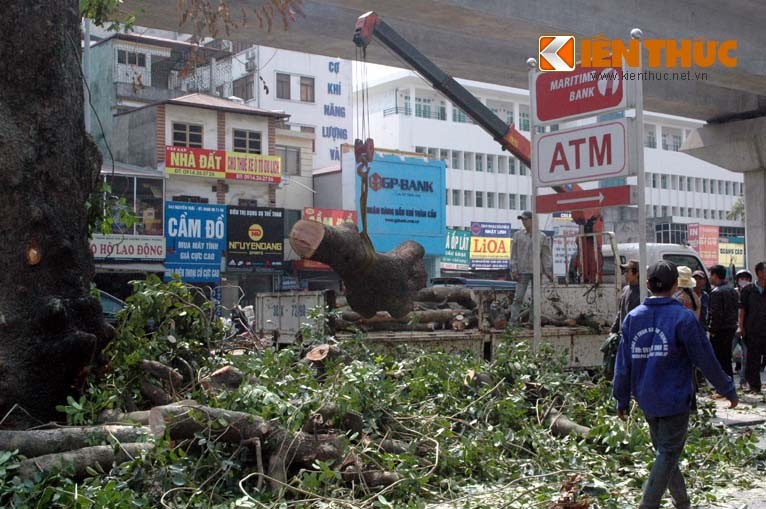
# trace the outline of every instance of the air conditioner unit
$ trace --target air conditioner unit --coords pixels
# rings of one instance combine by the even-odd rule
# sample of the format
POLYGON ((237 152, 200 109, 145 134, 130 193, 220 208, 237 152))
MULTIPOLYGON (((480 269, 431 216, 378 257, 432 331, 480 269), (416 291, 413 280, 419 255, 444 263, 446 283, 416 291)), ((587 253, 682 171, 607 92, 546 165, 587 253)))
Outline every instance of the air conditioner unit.
POLYGON ((245 70, 248 72, 254 72, 256 68, 256 66, 254 60, 249 60, 245 62, 245 70))

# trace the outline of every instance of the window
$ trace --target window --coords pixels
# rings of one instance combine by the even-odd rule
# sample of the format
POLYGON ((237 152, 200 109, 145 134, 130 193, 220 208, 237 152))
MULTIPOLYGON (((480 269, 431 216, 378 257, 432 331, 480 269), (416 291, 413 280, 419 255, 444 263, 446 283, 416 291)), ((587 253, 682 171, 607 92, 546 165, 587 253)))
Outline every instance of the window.
POLYGON ((113 208, 113 217, 112 234, 163 235, 163 179, 137 178, 126 176, 116 175, 104 177, 106 181, 110 186, 112 195, 125 200, 124 208, 113 208), (123 223, 120 216, 122 211, 134 212, 136 216, 136 223, 130 228, 123 223))
POLYGON ((461 196, 460 190, 457 190, 453 189, 452 192, 452 205, 455 206, 460 206, 460 194, 461 196))
POLYGON ((704 193, 708 193, 708 179, 703 179, 702 182, 702 192, 704 193))
POLYGON ((664 189, 668 189, 668 176, 664 174, 662 174, 661 177, 661 188, 664 189))
POLYGON ((486 159, 487 173, 494 173, 494 156, 487 154, 486 159))
POLYGON ((254 74, 248 74, 248 75, 233 81, 233 95, 245 101, 252 99, 254 96, 254 74))
POLYGON ((174 146, 178 146, 196 148, 202 148, 203 144, 202 126, 200 125, 172 122, 173 131, 172 136, 174 146))
POLYGON ((415 100, 415 116, 423 118, 431 118, 431 107, 432 99, 428 98, 416 97, 415 100))
POLYGON ((300 100, 303 102, 315 102, 315 81, 313 77, 300 77, 300 100))
POLYGON ((234 129, 233 132, 233 151, 238 152, 254 154, 261 154, 261 133, 254 131, 234 129))
POLYGON ((464 190, 464 201, 463 199, 464 206, 468 207, 470 206, 474 206, 473 201, 472 191, 470 191, 466 190, 465 192, 464 190))
POLYGON ((678 189, 682 191, 684 191, 686 188, 686 177, 682 176, 680 176, 678 180, 679 180, 679 184, 678 189))
POLYGON ((673 190, 677 190, 678 188, 678 177, 674 175, 672 175, 671 178, 671 189, 673 190))
POLYGON ((481 191, 476 191, 475 197, 476 196, 475 206, 478 208, 483 208, 484 206, 484 193, 481 191))
POLYGON ((693 213, 692 208, 687 208, 687 214, 685 214, 689 217, 693 217, 693 213))
POLYGON ((725 184, 725 195, 730 195, 732 194, 731 183, 730 181, 726 181, 725 184))
POLYGON ((538 126, 537 125, 536 130, 538 134, 542 134, 545 133, 545 126, 538 126))
POLYGON ((699 208, 696 208, 695 211, 695 217, 699 218, 701 217, 701 213, 699 208))
POLYGON ((117 50, 118 64, 126 64, 135 66, 140 67, 146 67, 146 54, 138 52, 132 52, 124 50, 117 50))
POLYGON ((281 158, 282 173, 285 175, 300 175, 300 148, 283 146, 275 146, 275 154, 281 158))
POLYGON ((460 155, 461 153, 453 150, 452 152, 451 161, 451 167, 454 169, 459 169, 460 167, 460 159, 461 159, 460 155))
POLYGON ((674 216, 678 215, 677 207, 675 206, 672 207, 671 215, 674 216))
POLYGON ((446 189, 445 198, 445 205, 449 205, 450 189, 448 188, 446 189))
POLYGON ((653 173, 652 176, 652 183, 651 187, 654 188, 658 188, 659 186, 659 182, 658 175, 655 173, 653 173))
POLYGON ((504 209, 507 207, 506 200, 507 202, 506 196, 508 196, 504 193, 498 193, 498 205, 497 205, 499 209, 504 209))
POLYGON ((464 152, 464 160, 463 169, 467 170, 471 170, 471 160, 470 153, 466 152, 464 152))
POLYGON ((517 210, 516 203, 516 194, 512 193, 510 194, 509 195, 509 203, 508 208, 512 210, 517 210))
POLYGON ((481 154, 476 154, 475 157, 475 170, 478 172, 483 172, 483 155, 481 154))
POLYGON ((459 123, 467 123, 467 117, 464 111, 457 106, 453 105, 452 114, 452 121, 459 123))
POLYGON ((657 143, 655 129, 653 126, 645 126, 644 137, 644 143, 645 147, 650 148, 657 148, 657 143))
POLYGON ((719 194, 724 194, 724 185, 723 181, 719 181, 721 180, 717 181, 718 193, 719 194))
POLYGON ((661 213, 662 217, 667 217, 668 215, 668 207, 666 206, 662 206, 661 209, 661 213))
POLYGON ((509 174, 514 175, 516 174, 516 159, 512 157, 509 157, 509 174))
POLYGON ((653 208, 653 217, 660 217, 660 208, 658 205, 654 205, 653 208))
POLYGON ((693 179, 692 177, 688 177, 686 180, 686 190, 689 191, 693 191, 693 179))
POLYGON ((279 99, 291 99, 291 82, 290 75, 282 73, 277 73, 276 78, 276 97, 279 99))
POLYGON ((520 195, 519 194, 520 202, 520 209, 522 210, 526 210, 527 208, 527 195, 522 195, 524 194, 520 195))
POLYGON ((440 102, 437 108, 437 117, 439 120, 446 121, 446 105, 444 101, 440 101, 440 102))
POLYGON ((495 193, 491 192, 487 192, 487 208, 495 208, 495 193))
POLYGON ((673 134, 671 138, 672 140, 670 149, 673 151, 679 151, 680 147, 682 143, 682 136, 673 134))
POLYGON ((529 112, 523 111, 519 111, 519 130, 524 131, 530 131, 530 123, 529 112))
POLYGON ((136 212, 137 216, 136 233, 143 235, 163 235, 163 181, 158 179, 136 178, 136 212))

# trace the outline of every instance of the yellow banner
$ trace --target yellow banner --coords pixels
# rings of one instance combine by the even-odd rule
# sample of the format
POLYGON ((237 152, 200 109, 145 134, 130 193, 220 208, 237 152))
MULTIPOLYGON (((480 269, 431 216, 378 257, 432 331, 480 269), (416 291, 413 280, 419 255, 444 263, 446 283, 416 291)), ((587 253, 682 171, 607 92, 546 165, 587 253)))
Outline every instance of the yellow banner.
POLYGON ((471 238, 469 258, 473 260, 509 260, 511 251, 511 238, 507 237, 478 237, 472 236, 471 238))
POLYGON ((738 268, 744 267, 745 263, 745 244, 733 243, 724 243, 719 243, 718 263, 727 267, 733 264, 738 268))

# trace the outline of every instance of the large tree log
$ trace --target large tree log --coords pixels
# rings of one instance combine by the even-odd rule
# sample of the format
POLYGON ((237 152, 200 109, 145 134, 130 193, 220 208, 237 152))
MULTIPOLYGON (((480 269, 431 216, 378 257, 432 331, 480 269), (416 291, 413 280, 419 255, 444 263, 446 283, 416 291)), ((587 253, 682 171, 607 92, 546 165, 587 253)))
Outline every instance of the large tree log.
POLYGON ((0 431, 0 450, 17 450, 19 454, 29 458, 39 456, 64 452, 91 446, 95 443, 101 443, 106 442, 111 438, 120 443, 130 443, 142 441, 151 435, 149 427, 119 426, 106 425, 89 427, 60 428, 47 430, 10 431, 0 431))
POLYGON ((85 205, 100 177, 101 157, 84 130, 83 90, 81 74, 80 27, 79 3, 75 0, 10 0, 4 3, 0 24, 0 216, 2 220, 2 242, 0 246, 0 384, 0 417, 3 427, 20 429, 61 417, 54 407, 65 402, 67 395, 78 392, 85 375, 114 333, 104 320, 98 300, 89 294, 94 265, 88 242, 88 214, 85 205))
POLYGON ((72 451, 35 457, 21 462, 19 469, 19 476, 24 480, 32 479, 37 471, 46 474, 72 467, 74 480, 81 480, 87 476, 87 467, 93 467, 98 465, 105 471, 110 471, 114 463, 121 463, 132 460, 143 452, 153 449, 154 445, 147 443, 129 443, 116 446, 95 446, 82 448, 72 451))
POLYGON ((426 274, 423 264, 424 248, 415 241, 406 241, 388 253, 375 253, 351 223, 345 223, 335 228, 315 221, 301 220, 294 225, 289 237, 290 245, 301 258, 315 260, 331 266, 341 277, 346 288, 346 298, 351 308, 365 317, 374 316, 377 311, 387 311, 394 317, 402 317, 412 310, 414 298, 418 290, 426 285, 426 274))
POLYGON ((455 302, 467 309, 474 309, 477 305, 474 300, 472 291, 467 288, 446 286, 444 287, 430 287, 419 290, 415 298, 416 301, 431 302, 455 302))

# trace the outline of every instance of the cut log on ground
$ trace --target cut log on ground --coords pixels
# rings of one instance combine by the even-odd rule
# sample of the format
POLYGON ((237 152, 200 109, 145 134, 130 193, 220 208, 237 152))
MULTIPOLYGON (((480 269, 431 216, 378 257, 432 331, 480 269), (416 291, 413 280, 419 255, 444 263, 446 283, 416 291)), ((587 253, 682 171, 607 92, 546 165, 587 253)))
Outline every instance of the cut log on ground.
POLYGON ((574 422, 566 416, 555 410, 553 410, 547 415, 546 423, 549 427, 553 435, 563 437, 572 434, 585 438, 590 431, 590 427, 583 426, 574 422))
POLYGON ((113 426, 100 426, 64 428, 41 430, 13 431, 0 431, 0 450, 12 451, 17 450, 19 454, 29 458, 75 450, 91 446, 96 443, 105 443, 111 439, 119 443, 131 443, 145 441, 151 434, 149 427, 121 426, 117 425, 113 426))
POLYGON ((455 302, 467 309, 474 309, 476 306, 471 289, 456 287, 430 287, 419 290, 415 298, 416 301, 429 302, 455 302))
POLYGON ((142 360, 141 365, 142 369, 159 380, 164 383, 168 383, 170 388, 174 390, 180 388, 183 381, 183 376, 175 369, 157 361, 149 360, 142 360))
POLYGON ((121 463, 132 460, 143 452, 151 450, 155 445, 146 443, 130 443, 117 446, 96 446, 83 448, 72 451, 35 457, 21 462, 18 473, 21 478, 27 480, 34 478, 35 473, 40 472, 47 474, 60 470, 71 468, 74 480, 80 480, 88 476, 87 467, 92 468, 98 464, 103 471, 108 472, 114 463, 121 463))
POLYGON ((290 245, 300 257, 328 264, 340 275, 346 288, 346 298, 351 308, 365 317, 374 316, 377 311, 388 311, 394 318, 402 317, 412 310, 417 291, 426 286, 426 274, 423 263, 424 248, 415 241, 406 241, 393 250, 384 254, 374 252, 372 246, 366 242, 353 224, 345 223, 335 228, 315 221, 301 220, 294 225, 289 237, 290 245))

